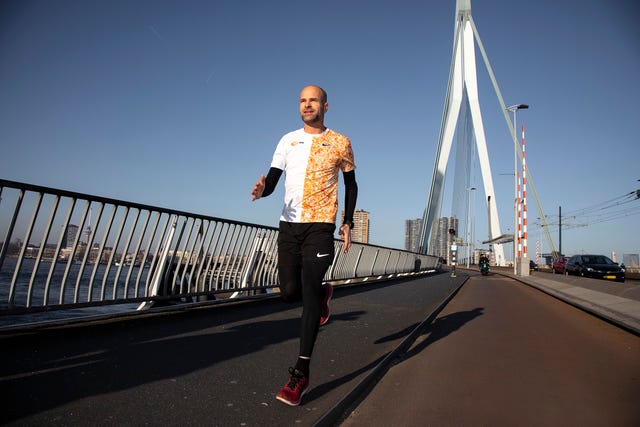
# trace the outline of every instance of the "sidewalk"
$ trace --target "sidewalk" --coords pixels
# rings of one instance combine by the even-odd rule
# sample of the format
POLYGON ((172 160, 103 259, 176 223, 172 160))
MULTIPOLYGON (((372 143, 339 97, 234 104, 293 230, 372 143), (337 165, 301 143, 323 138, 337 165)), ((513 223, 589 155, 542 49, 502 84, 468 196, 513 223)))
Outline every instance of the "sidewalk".
MULTIPOLYGON (((397 426, 560 426, 569 425, 592 426, 640 426, 640 407, 637 403, 640 390, 640 339, 635 335, 574 308, 529 287, 519 285, 505 275, 494 274, 486 277, 473 274, 454 298, 415 342, 411 349, 391 367, 343 422, 342 426, 392 425, 397 426)), ((526 282, 575 304, 586 304, 589 309, 634 326, 639 301, 624 301, 599 292, 582 290, 533 275, 526 282)))
MULTIPOLYGON (((599 291, 569 283, 565 283, 553 278, 564 277, 550 274, 537 272, 528 276, 521 277, 510 273, 501 272, 497 273, 512 278, 538 289, 561 300, 612 322, 640 336, 640 300, 627 298, 608 293, 606 287, 613 283, 602 280, 593 281, 589 283, 596 283, 603 288, 599 291)), ((577 283, 592 279, 576 278, 577 283)), ((635 296, 640 293, 640 289, 633 289, 635 296)))

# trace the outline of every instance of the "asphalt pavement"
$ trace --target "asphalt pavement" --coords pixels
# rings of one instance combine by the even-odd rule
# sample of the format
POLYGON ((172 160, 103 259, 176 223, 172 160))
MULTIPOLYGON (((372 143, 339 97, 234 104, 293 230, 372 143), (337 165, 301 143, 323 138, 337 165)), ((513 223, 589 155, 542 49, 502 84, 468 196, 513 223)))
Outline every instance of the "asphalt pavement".
POLYGON ((340 415, 334 408, 344 406, 360 383, 371 375, 411 332, 451 297, 466 279, 466 275, 452 279, 446 272, 414 279, 336 287, 332 303, 332 315, 328 324, 321 327, 311 365, 311 388, 300 407, 290 407, 277 401, 275 395, 288 378, 287 368, 295 363, 298 352, 301 305, 286 305, 276 299, 150 315, 139 318, 120 318, 108 321, 6 332, 0 334, 0 397, 4 408, 0 416, 0 425, 84 426, 88 425, 237 426, 312 425, 330 414, 340 415))

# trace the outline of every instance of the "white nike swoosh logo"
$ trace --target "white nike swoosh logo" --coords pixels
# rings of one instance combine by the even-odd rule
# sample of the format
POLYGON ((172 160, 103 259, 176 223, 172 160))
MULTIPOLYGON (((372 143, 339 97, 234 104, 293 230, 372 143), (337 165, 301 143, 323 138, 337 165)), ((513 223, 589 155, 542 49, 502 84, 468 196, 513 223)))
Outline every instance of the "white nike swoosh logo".
POLYGON ((329 253, 325 254, 323 254, 317 253, 317 257, 320 258, 325 257, 330 255, 329 253))

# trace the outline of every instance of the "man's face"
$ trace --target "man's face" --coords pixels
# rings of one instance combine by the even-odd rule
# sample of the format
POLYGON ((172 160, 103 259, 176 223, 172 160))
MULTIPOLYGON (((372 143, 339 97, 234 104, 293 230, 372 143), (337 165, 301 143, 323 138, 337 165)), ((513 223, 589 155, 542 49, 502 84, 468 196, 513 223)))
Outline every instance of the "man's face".
POLYGON ((322 93, 320 89, 315 87, 305 87, 300 94, 300 112, 302 121, 306 124, 313 125, 311 124, 323 123, 324 119, 324 115, 328 108, 328 104, 322 101, 322 93))

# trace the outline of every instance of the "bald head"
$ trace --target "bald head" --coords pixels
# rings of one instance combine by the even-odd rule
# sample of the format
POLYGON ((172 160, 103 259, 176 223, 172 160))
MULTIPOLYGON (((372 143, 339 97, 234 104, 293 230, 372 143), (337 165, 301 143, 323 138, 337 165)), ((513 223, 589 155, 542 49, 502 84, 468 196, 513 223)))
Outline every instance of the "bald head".
POLYGON ((308 85, 302 89, 301 93, 309 89, 318 92, 320 95, 320 99, 322 103, 326 103, 328 99, 327 98, 327 94, 325 90, 321 87, 316 85, 308 85))

